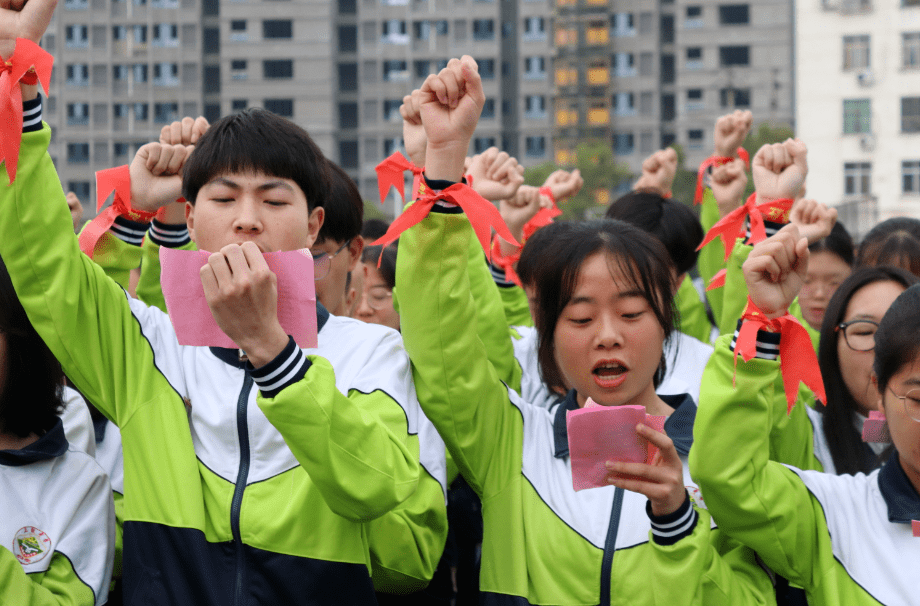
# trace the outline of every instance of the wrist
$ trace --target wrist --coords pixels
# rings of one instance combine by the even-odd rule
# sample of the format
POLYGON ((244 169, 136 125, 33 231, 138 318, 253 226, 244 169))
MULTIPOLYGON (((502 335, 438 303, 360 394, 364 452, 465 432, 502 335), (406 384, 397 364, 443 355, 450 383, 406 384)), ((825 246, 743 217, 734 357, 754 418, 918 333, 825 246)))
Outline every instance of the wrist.
POLYGON ((23 83, 20 83, 21 92, 23 101, 29 101, 34 99, 38 97, 39 92, 39 88, 37 84, 32 85, 23 83))
POLYGON ((277 358, 289 343, 290 338, 275 318, 274 326, 255 338, 249 338, 237 343, 246 354, 250 364, 257 370, 265 366, 277 358))
POLYGON ((685 488, 680 503, 668 511, 660 513, 656 512, 656 506, 651 500, 647 503, 646 512, 650 520, 652 528, 652 534, 654 542, 660 545, 671 545, 683 538, 692 534, 698 520, 698 516, 690 501, 689 495, 685 488))
POLYGON ((453 141, 441 143, 428 143, 425 155, 425 169, 427 178, 433 180, 441 180, 459 182, 463 176, 464 164, 469 146, 469 140, 453 141))

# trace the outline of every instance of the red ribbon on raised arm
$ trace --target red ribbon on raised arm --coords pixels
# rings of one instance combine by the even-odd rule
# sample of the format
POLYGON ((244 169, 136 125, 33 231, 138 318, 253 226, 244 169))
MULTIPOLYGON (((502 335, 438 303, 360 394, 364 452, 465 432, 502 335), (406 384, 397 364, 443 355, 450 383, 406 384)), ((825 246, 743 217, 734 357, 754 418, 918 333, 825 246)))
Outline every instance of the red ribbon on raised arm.
POLYGON ((756 203, 756 194, 752 194, 744 204, 724 217, 712 227, 697 250, 701 249, 717 237, 721 237, 724 247, 726 260, 730 257, 734 247, 736 238, 744 235, 745 220, 750 219, 751 243, 756 244, 767 238, 764 221, 765 217, 775 222, 788 222, 793 200, 789 199, 774 200, 758 205, 756 203))
POLYGON ((130 169, 128 165, 102 170, 96 172, 97 206, 97 214, 111 193, 115 192, 113 204, 86 225, 79 237, 79 243, 81 251, 91 258, 96 244, 103 234, 108 231, 114 222, 116 217, 120 215, 133 221, 142 222, 148 222, 157 214, 132 209, 130 204, 131 194, 131 186, 130 169))
POLYGON ((40 81, 47 95, 50 87, 50 80, 54 59, 49 53, 30 40, 17 38, 14 52, 7 60, 0 56, 0 160, 5 161, 6 171, 11 185, 15 179, 21 143, 23 124, 22 96, 19 82, 23 81, 27 84, 36 84, 40 81))
POLYGON ((378 182, 381 204, 385 203, 386 197, 392 187, 396 188, 400 196, 404 200, 404 172, 409 169, 413 174, 413 196, 418 195, 420 180, 425 168, 416 166, 399 152, 395 152, 376 166, 375 170, 378 176, 378 182))
POLYGON ((727 272, 726 269, 722 269, 716 273, 707 286, 706 290, 709 291, 719 288, 723 287, 725 285, 727 272))
POLYGON ((781 334, 779 354, 781 371, 787 403, 787 413, 791 412, 797 398, 799 382, 804 383, 820 401, 827 402, 822 378, 816 355, 809 336, 806 330, 797 319, 788 313, 779 318, 769 319, 763 313, 749 298, 736 341, 734 356, 736 364, 738 354, 747 362, 756 355, 757 332, 762 329, 781 334))
POLYGON ((519 286, 523 286, 514 266, 520 259, 522 249, 518 249, 512 254, 505 256, 502 255, 500 243, 497 236, 493 240, 491 252, 491 259, 493 264, 505 270, 505 279, 519 286))
MULTIPOLYGON (((704 186, 704 175, 709 168, 722 166, 731 162, 735 159, 734 157, 720 156, 715 155, 706 159, 700 166, 698 173, 697 185, 694 200, 695 205, 701 204, 703 200, 704 186)), ((737 156, 743 160, 748 168, 750 164, 748 152, 740 146, 736 151, 737 156)))
POLYGON ((371 245, 385 246, 393 242, 405 231, 424 219, 437 201, 443 201, 460 206, 468 218, 486 254, 490 253, 489 244, 492 228, 508 242, 516 246, 521 246, 510 232, 496 207, 477 193, 468 184, 456 183, 436 193, 429 191, 418 199, 393 221, 385 234, 371 245))

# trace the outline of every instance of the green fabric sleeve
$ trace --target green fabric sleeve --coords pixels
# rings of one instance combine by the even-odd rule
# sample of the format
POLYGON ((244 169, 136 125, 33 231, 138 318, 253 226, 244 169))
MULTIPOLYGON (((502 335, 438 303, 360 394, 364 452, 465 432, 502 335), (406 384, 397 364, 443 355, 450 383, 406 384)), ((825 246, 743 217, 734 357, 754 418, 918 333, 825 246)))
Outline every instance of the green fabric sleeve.
MULTIPOLYGON (((698 257, 697 264, 700 274, 707 286, 716 274, 725 267, 725 250, 720 238, 716 238, 701 249, 698 257)), ((708 233, 711 228, 719 221, 720 217, 717 203, 711 189, 705 187, 701 211, 701 221, 704 233, 708 233)), ((717 321, 722 315, 722 289, 707 290, 707 295, 714 317, 717 321)))
MULTIPOLYGON (((154 306, 168 314, 160 283, 161 267, 159 257, 160 246, 155 243, 148 237, 144 241, 141 247, 142 253, 141 270, 136 292, 138 299, 150 306, 154 306)), ((198 250, 193 241, 177 249, 179 250, 198 250)))
POLYGON ((122 577, 123 543, 124 509, 124 499, 123 494, 113 491, 115 519, 115 552, 113 571, 112 575, 113 583, 117 579, 122 577))
POLYGON ((534 322, 531 315, 526 293, 521 287, 516 285, 512 286, 499 288, 500 295, 503 303, 506 319, 509 326, 534 326, 534 322))
POLYGON ((92 589, 80 580, 67 557, 57 552, 53 553, 51 563, 46 571, 29 575, 25 573, 17 558, 7 549, 0 547, 0 604, 24 606, 94 606, 94 597, 92 589))
POLYGON ((462 475, 484 500, 520 473, 523 433, 520 413, 510 403, 507 388, 498 377, 479 336, 468 328, 476 321, 475 303, 471 294, 468 268, 471 228, 465 215, 432 212, 421 222, 401 235, 399 256, 397 260, 397 285, 401 293, 401 317, 403 340, 411 360, 419 402, 443 439, 462 475))
POLYGON ((407 499, 415 492, 419 481, 419 458, 417 437, 413 446, 408 434, 398 435, 391 428, 405 424, 404 411, 382 390, 366 394, 354 392, 348 398, 336 388, 333 368, 326 359, 318 356, 308 356, 312 363, 303 379, 285 388, 271 399, 259 393, 257 401, 260 408, 275 428, 280 432, 291 451, 319 490, 330 509, 335 513, 349 520, 363 522, 379 517, 407 499))
MULTIPOLYGON (((105 270, 105 273, 124 289, 129 290, 130 274, 131 270, 137 268, 141 265, 141 249, 118 238, 110 232, 105 232, 98 240, 93 251, 93 261, 105 270)), ((87 228, 88 222, 83 229, 87 228)))
POLYGON ((688 274, 683 280, 674 298, 679 313, 680 323, 680 331, 699 340, 704 343, 709 343, 712 330, 712 326, 707 316, 705 305, 688 274))
POLYGON ((772 570, 806 589, 820 580, 815 575, 833 562, 823 511, 796 474, 779 463, 770 460, 770 434, 779 414, 785 416, 775 405, 779 362, 755 358, 747 362, 739 358, 736 366, 730 346, 731 336, 720 337, 703 377, 701 399, 694 430, 694 444, 689 459, 692 476, 698 482, 707 506, 722 530, 756 551, 772 570))

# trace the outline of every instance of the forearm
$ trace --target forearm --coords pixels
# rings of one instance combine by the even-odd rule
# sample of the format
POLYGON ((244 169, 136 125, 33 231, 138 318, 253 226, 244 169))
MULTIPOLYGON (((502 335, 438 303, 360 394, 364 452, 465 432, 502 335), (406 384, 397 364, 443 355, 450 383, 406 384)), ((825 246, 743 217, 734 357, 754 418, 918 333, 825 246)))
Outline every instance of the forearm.
POLYGON ((160 281, 161 273, 161 266, 159 256, 160 247, 164 246, 181 250, 197 250, 195 244, 190 240, 187 228, 184 224, 163 224, 155 219, 142 246, 142 257, 140 277, 136 291, 138 298, 146 304, 160 308, 164 313, 168 313, 160 281))

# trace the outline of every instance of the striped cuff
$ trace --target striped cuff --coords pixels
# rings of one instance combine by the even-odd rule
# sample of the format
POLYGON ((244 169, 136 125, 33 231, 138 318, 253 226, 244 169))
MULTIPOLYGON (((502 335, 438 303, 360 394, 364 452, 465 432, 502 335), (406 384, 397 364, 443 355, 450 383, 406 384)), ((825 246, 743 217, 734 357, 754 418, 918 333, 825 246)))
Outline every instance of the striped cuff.
POLYGON ((158 246, 170 248, 179 248, 185 246, 191 242, 187 224, 169 224, 163 223, 154 218, 151 222, 149 231, 150 241, 158 246))
MULTIPOLYGON (((775 360, 778 358, 781 338, 781 333, 759 330, 757 334, 756 343, 756 358, 767 360, 775 360)), ((739 319, 738 324, 734 333, 730 346, 731 351, 734 352, 739 332, 743 321, 739 319)))
POLYGON ((685 490, 685 500, 678 510, 665 516, 657 516, 653 515, 650 501, 646 506, 646 512, 651 522, 652 533, 654 542, 660 545, 673 545, 683 538, 691 535, 698 521, 698 514, 692 506, 689 496, 685 490))
MULTIPOLYGON (((433 206, 430 212, 449 214, 462 214, 463 210, 458 205, 442 200, 437 200, 433 206)), ((435 193, 447 188, 457 183, 447 180, 430 180, 424 176, 425 183, 430 190, 435 193)), ((465 176, 461 182, 466 183, 465 176)))
POLYGON ((121 240, 133 246, 141 246, 148 229, 148 224, 133 221, 118 214, 110 228, 111 233, 121 240))
MULTIPOLYGON (((766 236, 770 237, 774 235, 787 224, 786 223, 782 223, 767 221, 765 219, 764 223, 766 236)), ((745 229, 744 244, 751 244, 751 239, 752 235, 750 229, 750 218, 745 219, 745 229)))
POLYGON ((267 364, 257 369, 247 362, 245 368, 259 388, 262 395, 267 398, 273 398, 285 388, 303 378, 311 364, 311 362, 297 345, 293 338, 289 336, 289 342, 282 352, 273 360, 267 364))
POLYGON ((488 263, 491 274, 494 281, 499 288, 511 288, 516 286, 515 283, 506 279, 506 274, 505 269, 492 263, 488 263))
POLYGON ((23 133, 29 132, 40 131, 42 128, 42 108, 41 93, 35 99, 23 102, 23 133))

